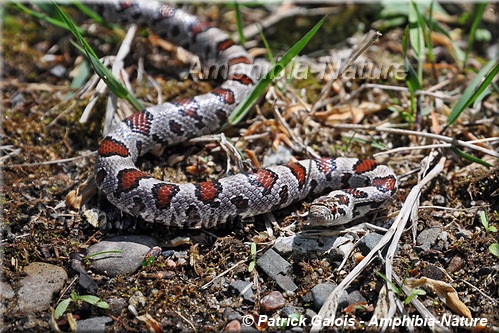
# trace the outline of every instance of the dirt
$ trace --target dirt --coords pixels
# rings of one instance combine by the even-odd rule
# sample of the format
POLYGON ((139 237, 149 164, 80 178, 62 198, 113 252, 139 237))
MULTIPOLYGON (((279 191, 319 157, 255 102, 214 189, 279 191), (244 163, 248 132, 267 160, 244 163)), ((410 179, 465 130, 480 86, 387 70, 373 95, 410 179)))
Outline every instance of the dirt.
MULTIPOLYGON (((307 220, 302 216, 310 200, 273 213, 276 224, 261 216, 241 224, 210 230, 170 230, 138 221, 117 211, 102 196, 94 195, 80 211, 65 204, 66 196, 93 175, 95 156, 102 134, 106 98, 101 98, 85 124, 79 121, 90 95, 77 100, 70 96, 71 71, 76 67, 80 57, 70 42, 70 34, 7 6, 2 42, 3 55, 2 112, 3 183, 2 202, 2 279, 16 289, 24 275, 24 268, 32 262, 50 263, 65 268, 71 277, 78 276, 71 266, 70 253, 79 253, 107 236, 124 233, 151 234, 165 243, 179 236, 190 237, 190 243, 174 249, 187 252, 187 262, 172 267, 168 258, 160 257, 131 275, 112 278, 91 273, 99 288, 95 295, 113 305, 141 292, 146 302, 136 307, 140 315, 150 314, 163 331, 221 331, 229 322, 222 314, 227 307, 237 310, 241 315, 262 314, 259 301, 269 292, 281 289, 258 268, 248 272, 251 261, 250 244, 256 241, 258 250, 265 251, 277 237, 302 232, 307 220), (128 230, 101 230, 90 225, 82 213, 88 208, 97 208, 107 213, 109 221, 124 221, 134 226, 128 230), (254 282, 255 303, 247 303, 227 286, 237 278, 254 282), (61 78, 49 72, 57 65, 67 70, 61 78), (203 287, 219 275, 214 283, 203 287)), ((460 146, 467 153, 487 161, 493 166, 485 167, 462 158, 447 146, 437 151, 446 158, 444 170, 423 189, 420 200, 422 207, 414 224, 417 232, 438 226, 446 236, 426 249, 414 242, 411 227, 407 226, 394 260, 394 272, 402 278, 430 278, 450 283, 475 318, 486 318, 489 325, 482 331, 493 332, 499 325, 498 259, 489 250, 489 245, 499 242, 499 232, 485 229, 479 214, 483 211, 491 226, 499 227, 499 164, 496 158, 460 146)), ((368 158, 382 149, 426 145, 440 142, 417 136, 358 130, 339 130, 333 128, 336 123, 385 124, 431 133, 440 128, 447 137, 465 141, 499 136, 497 117, 497 89, 486 97, 478 110, 463 113, 455 125, 446 126, 446 117, 455 102, 446 100, 437 105, 433 97, 426 95, 420 97, 419 113, 411 115, 409 93, 376 88, 366 89, 348 99, 364 83, 405 86, 406 82, 392 77, 382 80, 363 78, 357 80, 339 79, 327 97, 336 99, 315 115, 304 110, 302 101, 309 105, 314 103, 329 77, 320 78, 313 76, 307 80, 279 80, 276 94, 283 117, 302 142, 323 156, 342 156, 368 158), (339 112, 344 105, 352 107, 344 113, 339 112)), ((147 73, 160 84, 164 99, 180 98, 207 91, 217 83, 211 81, 179 80, 171 67, 180 63, 172 53, 151 42, 144 27, 132 42, 141 52, 132 50, 125 64, 137 97, 146 103, 155 103, 158 95, 154 86, 136 81, 138 57, 143 56, 147 73)), ((171 175, 174 181, 199 181, 223 177, 227 158, 217 144, 185 144, 167 149, 160 158, 148 155, 138 161, 141 169, 156 175, 171 175), (181 161, 170 166, 171 156, 181 161)), ((242 122, 225 131, 226 137, 234 139, 239 150, 252 150, 260 162, 279 145, 288 147, 293 140, 273 114, 274 101, 263 98, 242 122), (261 134, 261 139, 245 140, 242 134, 261 134)), ((351 257, 339 272, 338 262, 326 257, 288 258, 298 291, 285 295, 287 305, 317 311, 310 299, 310 289, 326 280, 339 283, 358 263, 351 257)), ((381 158, 401 176, 397 198, 378 219, 394 217, 417 181, 417 170, 429 149, 396 151, 381 158)), ((367 302, 348 312, 357 322, 371 320, 384 280, 375 273, 384 271, 383 261, 378 258, 359 276, 351 287, 361 292, 367 302)), ((448 95, 467 85, 473 77, 469 70, 463 73, 457 63, 448 62, 450 45, 439 46, 443 54, 434 71, 425 66, 423 90, 445 80, 450 80, 439 92, 448 95)), ((114 319, 107 331, 157 331, 124 307, 114 311, 78 302, 67 310, 78 320, 108 314, 114 319)), ((16 298, 6 300, 2 332, 45 331, 51 329, 51 310, 30 314, 11 314, 16 298), (37 318, 35 328, 28 328, 33 318, 37 318)), ((365 54, 366 59, 380 66, 387 63, 403 63, 402 51, 399 47, 403 32, 402 25, 382 31, 385 37, 365 54)), ((294 16, 265 31, 266 38, 274 40, 275 54, 281 54, 295 40, 293 26, 308 31, 318 17, 294 16), (281 35, 285 29, 293 30, 289 35, 281 35)), ((344 42, 353 33, 347 29, 333 45, 328 37, 335 24, 326 25, 315 39, 322 42, 305 50, 313 63, 336 47, 346 47, 344 42)), ((190 9, 235 32, 234 15, 232 8, 211 6, 190 9)), ((87 38, 100 54, 115 52, 118 39, 106 28, 98 26, 87 38)), ((417 297, 434 316, 455 314, 430 288, 425 288, 426 294, 417 297)), ((339 11, 368 26, 374 20, 375 10, 356 5, 336 5, 339 11)), ((76 283, 66 282, 67 287, 52 299, 51 308, 55 307, 73 291, 81 295, 89 293, 76 283)), ((476 43, 470 56, 469 65, 478 69, 484 64, 487 45, 476 43)), ((244 12, 246 26, 266 15, 264 8, 256 8, 251 15, 244 12)), ((66 316, 56 322, 60 329, 70 331, 66 316)), ((483 142, 482 147, 497 151, 497 143, 483 142)), ((307 158, 306 153, 297 149, 292 152, 295 158, 307 158)), ((418 313, 410 303, 404 307, 410 316, 418 313)), ((72 12, 85 29, 90 22, 72 12)), ((460 25, 455 22, 447 25, 455 31, 460 25)), ((267 315, 279 316, 278 311, 267 315)))

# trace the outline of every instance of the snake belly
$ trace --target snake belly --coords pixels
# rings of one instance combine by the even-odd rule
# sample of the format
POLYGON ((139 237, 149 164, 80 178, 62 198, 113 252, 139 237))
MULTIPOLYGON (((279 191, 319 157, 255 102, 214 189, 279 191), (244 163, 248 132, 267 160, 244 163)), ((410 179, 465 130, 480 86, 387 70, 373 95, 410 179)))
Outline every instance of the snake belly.
POLYGON ((279 209, 310 196, 315 196, 334 191, 312 202, 309 219, 310 223, 332 225, 345 223, 378 208, 394 194, 397 186, 395 173, 389 168, 371 161, 352 158, 328 158, 304 160, 289 164, 257 169, 212 181, 193 183, 175 183, 158 180, 139 170, 135 165, 137 159, 158 145, 169 146, 184 142, 192 138, 215 132, 227 121, 228 116, 251 91, 261 74, 244 48, 234 43, 225 32, 202 21, 194 16, 160 2, 152 1, 140 1, 132 2, 110 1, 96 7, 105 19, 123 23, 131 22, 149 26, 159 36, 197 55, 205 65, 225 70, 223 83, 208 93, 147 108, 118 123, 105 137, 100 144, 95 169, 95 179, 98 187, 112 204, 128 214, 169 227, 190 228, 209 228, 224 224, 236 218, 246 218, 279 209))

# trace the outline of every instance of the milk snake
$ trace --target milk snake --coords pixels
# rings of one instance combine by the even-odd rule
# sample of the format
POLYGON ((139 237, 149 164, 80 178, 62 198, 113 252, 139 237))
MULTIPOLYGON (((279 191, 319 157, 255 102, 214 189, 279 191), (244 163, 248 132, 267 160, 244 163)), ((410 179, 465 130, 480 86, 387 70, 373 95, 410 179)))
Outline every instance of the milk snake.
POLYGON ((145 220, 167 226, 186 228, 209 228, 223 224, 235 218, 246 218, 282 208, 307 197, 313 197, 334 190, 330 194, 318 198, 312 203, 309 213, 309 220, 312 224, 333 225, 346 223, 379 207, 396 192, 397 183, 395 173, 386 166, 377 164, 371 160, 359 160, 355 158, 327 158, 303 160, 290 164, 258 169, 213 181, 180 184, 158 180, 139 170, 135 165, 137 158, 159 145, 168 146, 184 142, 191 138, 217 131, 226 121, 230 113, 250 92, 259 78, 255 75, 253 61, 244 48, 234 43, 226 33, 201 21, 196 17, 167 5, 154 1, 124 2, 112 1, 98 8, 105 19, 123 23, 131 22, 147 25, 159 36, 194 53, 207 65, 225 65, 228 70, 224 83, 208 93, 147 108, 127 118, 112 129, 100 144, 95 170, 95 179, 98 187, 112 204, 127 213, 145 220))

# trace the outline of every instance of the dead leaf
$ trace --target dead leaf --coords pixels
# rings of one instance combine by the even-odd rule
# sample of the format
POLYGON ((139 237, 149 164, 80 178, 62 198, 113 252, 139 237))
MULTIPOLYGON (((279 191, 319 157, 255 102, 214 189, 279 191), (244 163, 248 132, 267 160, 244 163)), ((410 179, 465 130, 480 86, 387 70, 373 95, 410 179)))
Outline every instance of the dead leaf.
POLYGON ((135 317, 140 321, 144 322, 149 332, 154 333, 163 333, 164 331, 160 323, 154 319, 151 315, 147 313, 147 314, 140 316, 135 317))
POLYGON ((96 187, 94 176, 90 176, 83 184, 79 185, 77 189, 69 192, 66 197, 66 204, 71 207, 75 209, 79 209, 91 198, 97 193, 97 185, 96 187))
POLYGON ((412 289, 416 287, 428 286, 437 294, 441 301, 445 303, 454 313, 464 316, 471 319, 472 317, 471 312, 467 306, 460 300, 458 295, 455 289, 449 284, 445 282, 431 279, 429 278, 423 277, 419 279, 408 278, 403 282, 408 288, 412 289))

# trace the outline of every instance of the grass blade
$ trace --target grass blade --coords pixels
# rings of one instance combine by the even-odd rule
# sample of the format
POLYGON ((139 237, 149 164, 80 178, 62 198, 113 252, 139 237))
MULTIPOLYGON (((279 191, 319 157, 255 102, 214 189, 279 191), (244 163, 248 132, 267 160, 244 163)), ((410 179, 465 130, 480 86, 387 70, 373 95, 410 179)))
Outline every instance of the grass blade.
POLYGON ((487 5, 487 3, 477 3, 473 5, 472 18, 472 22, 469 34, 468 43, 463 64, 463 69, 466 67, 467 61, 473 45, 475 40, 476 34, 477 29, 487 5))
POLYGON ((451 147, 452 151, 462 158, 466 159, 472 162, 480 164, 487 167, 492 167, 492 165, 486 162, 481 159, 475 157, 464 152, 458 148, 456 147, 451 147))
POLYGON ((81 46, 80 50, 85 54, 97 74, 106 84, 110 90, 120 98, 124 98, 137 110, 142 110, 143 108, 141 104, 135 98, 112 74, 105 66, 103 66, 96 54, 78 30, 72 19, 68 16, 54 3, 56 9, 71 31, 78 41, 81 46))
MULTIPOLYGON (((59 19, 42 14, 31 9, 27 7, 20 3, 12 3, 11 5, 18 9, 20 11, 26 13, 30 15, 38 20, 44 21, 60 28, 67 29, 65 30, 70 30, 67 24, 61 19, 59 19)), ((79 28, 76 28, 81 32, 83 31, 79 28)))
POLYGON ((239 38, 239 42, 242 46, 243 45, 246 43, 245 35, 244 37, 243 30, 243 22, 241 13, 238 2, 235 2, 234 4, 236 16, 236 21, 237 31, 239 38))
POLYGON ((99 24, 103 25, 107 24, 103 18, 94 11, 92 10, 87 6, 82 3, 77 1, 73 1, 72 3, 78 10, 82 12, 99 24))
POLYGON ((478 96, 487 88, 499 71, 499 64, 497 63, 497 59, 493 59, 483 67, 472 81, 465 90, 463 94, 459 100, 453 108, 447 119, 447 123, 451 125, 458 119, 460 115, 467 107, 473 103, 478 96), (485 76, 488 71, 489 73, 480 84, 480 80, 485 76), (490 70, 495 63, 495 67, 490 71, 490 70))
POLYGON ((242 103, 233 111, 229 117, 229 124, 233 125, 238 123, 246 114, 256 100, 263 92, 270 83, 291 61, 305 46, 317 32, 327 17, 325 15, 319 22, 292 47, 286 53, 256 85, 248 97, 244 99, 242 103))
POLYGON ((417 73, 417 77, 420 83, 422 83, 423 69, 423 64, 425 60, 425 42, 424 37, 425 23, 419 11, 418 6, 415 2, 411 1, 411 7, 410 5, 408 20, 409 18, 409 34, 411 45, 411 47, 414 52, 414 56, 418 63, 417 73))
POLYGON ((402 41, 402 45, 404 58, 404 64, 407 75, 406 78, 406 82, 410 95, 411 108, 411 112, 409 116, 412 118, 407 120, 411 122, 415 121, 414 120, 414 116, 416 107, 415 99, 416 101, 415 91, 420 89, 421 85, 417 74, 408 57, 407 52, 409 40, 409 25, 407 25, 405 29, 402 41))
POLYGON ((271 65, 274 65, 275 63, 275 59, 272 53, 272 51, 268 42, 260 26, 258 26, 259 34, 261 38, 265 48, 267 52, 268 58, 271 65))

